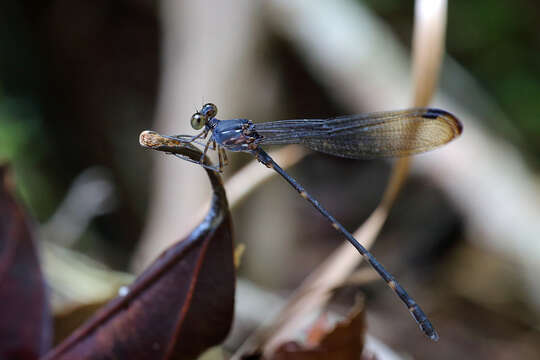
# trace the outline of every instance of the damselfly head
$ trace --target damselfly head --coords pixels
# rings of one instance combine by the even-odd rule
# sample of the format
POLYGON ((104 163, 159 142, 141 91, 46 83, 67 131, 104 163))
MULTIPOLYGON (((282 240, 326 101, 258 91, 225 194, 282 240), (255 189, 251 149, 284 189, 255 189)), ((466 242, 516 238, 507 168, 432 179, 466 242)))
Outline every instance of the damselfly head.
POLYGON ((191 120, 191 125, 194 130, 199 130, 203 127, 208 124, 209 120, 213 118, 217 115, 217 106, 211 103, 207 103, 202 107, 201 111, 196 113, 192 115, 191 120))
POLYGON ((206 116, 205 116, 199 112, 197 112, 191 116, 191 124, 192 128, 196 130, 200 130, 206 124, 207 120, 206 116))

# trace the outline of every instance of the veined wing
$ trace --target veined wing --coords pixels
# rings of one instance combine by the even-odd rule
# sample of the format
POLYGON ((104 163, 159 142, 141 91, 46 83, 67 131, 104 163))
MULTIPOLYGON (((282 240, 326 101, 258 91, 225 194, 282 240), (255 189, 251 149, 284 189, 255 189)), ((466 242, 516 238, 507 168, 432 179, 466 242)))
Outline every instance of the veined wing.
POLYGON ((341 157, 360 159, 384 157, 406 156, 431 150, 447 143, 460 135, 462 131, 462 125, 455 116, 443 110, 427 108, 417 108, 400 111, 383 112, 344 116, 328 119, 310 119, 288 120, 255 124, 255 131, 263 137, 256 142, 261 145, 286 144, 301 144, 311 149, 341 157))

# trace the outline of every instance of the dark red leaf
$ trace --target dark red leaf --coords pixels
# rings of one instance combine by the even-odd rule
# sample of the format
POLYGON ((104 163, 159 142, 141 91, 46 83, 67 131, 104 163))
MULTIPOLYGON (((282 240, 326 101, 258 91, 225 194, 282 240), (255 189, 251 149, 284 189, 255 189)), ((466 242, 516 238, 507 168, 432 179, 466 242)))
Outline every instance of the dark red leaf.
POLYGON ((220 178, 210 174, 215 193, 210 211, 206 218, 186 239, 178 242, 163 253, 129 288, 126 294, 113 300, 60 345, 48 354, 44 359, 192 359, 209 347, 220 343, 226 336, 232 323, 235 285, 235 270, 233 262, 233 246, 230 217, 220 178))
POLYGON ((0 359, 36 359, 50 348, 51 332, 51 319, 46 298, 46 291, 37 256, 33 237, 23 210, 16 202, 9 185, 9 179, 7 167, 1 165, 0 170, 0 334, 0 359))
POLYGON ((350 313, 347 319, 336 325, 331 331, 322 329, 328 326, 325 318, 315 324, 312 328, 308 337, 310 344, 300 344, 294 341, 287 342, 283 344, 276 350, 271 358, 273 360, 324 360, 328 359, 345 360, 355 360, 360 359, 364 344, 365 328, 365 315, 363 302, 359 302, 350 313))

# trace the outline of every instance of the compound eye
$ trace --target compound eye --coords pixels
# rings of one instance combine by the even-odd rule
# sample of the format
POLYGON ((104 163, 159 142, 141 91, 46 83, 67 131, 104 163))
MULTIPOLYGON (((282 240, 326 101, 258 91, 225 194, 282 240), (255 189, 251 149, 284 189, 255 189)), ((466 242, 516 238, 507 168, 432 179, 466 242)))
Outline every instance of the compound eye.
POLYGON ((206 116, 207 116, 208 119, 215 117, 217 114, 217 106, 211 103, 206 103, 202 108, 201 113, 206 116))
POLYGON ((200 113, 195 113, 191 118, 191 125, 193 129, 198 130, 199 130, 204 126, 206 122, 206 118, 200 113))

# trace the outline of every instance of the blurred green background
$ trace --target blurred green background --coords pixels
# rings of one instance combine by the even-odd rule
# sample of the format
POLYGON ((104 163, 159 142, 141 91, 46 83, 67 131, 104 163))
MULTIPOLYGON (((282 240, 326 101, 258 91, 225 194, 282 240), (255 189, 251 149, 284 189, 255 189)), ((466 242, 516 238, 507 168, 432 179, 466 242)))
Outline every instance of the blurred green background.
MULTIPOLYGON (((493 100, 497 103, 519 133, 519 140, 515 140, 519 147, 526 152, 534 167, 538 167, 538 154, 540 150, 540 120, 538 122, 540 85, 540 28, 537 21, 537 16, 540 12, 540 4, 535 1, 520 0, 516 1, 468 1, 459 0, 448 2, 447 52, 471 73, 493 100)), ((414 5, 413 1, 369 0, 366 2, 393 28, 404 44, 409 44, 411 40, 414 5)), ((508 125, 490 119, 482 119, 503 133, 508 125)), ((513 132, 506 135, 512 139, 513 132)))

